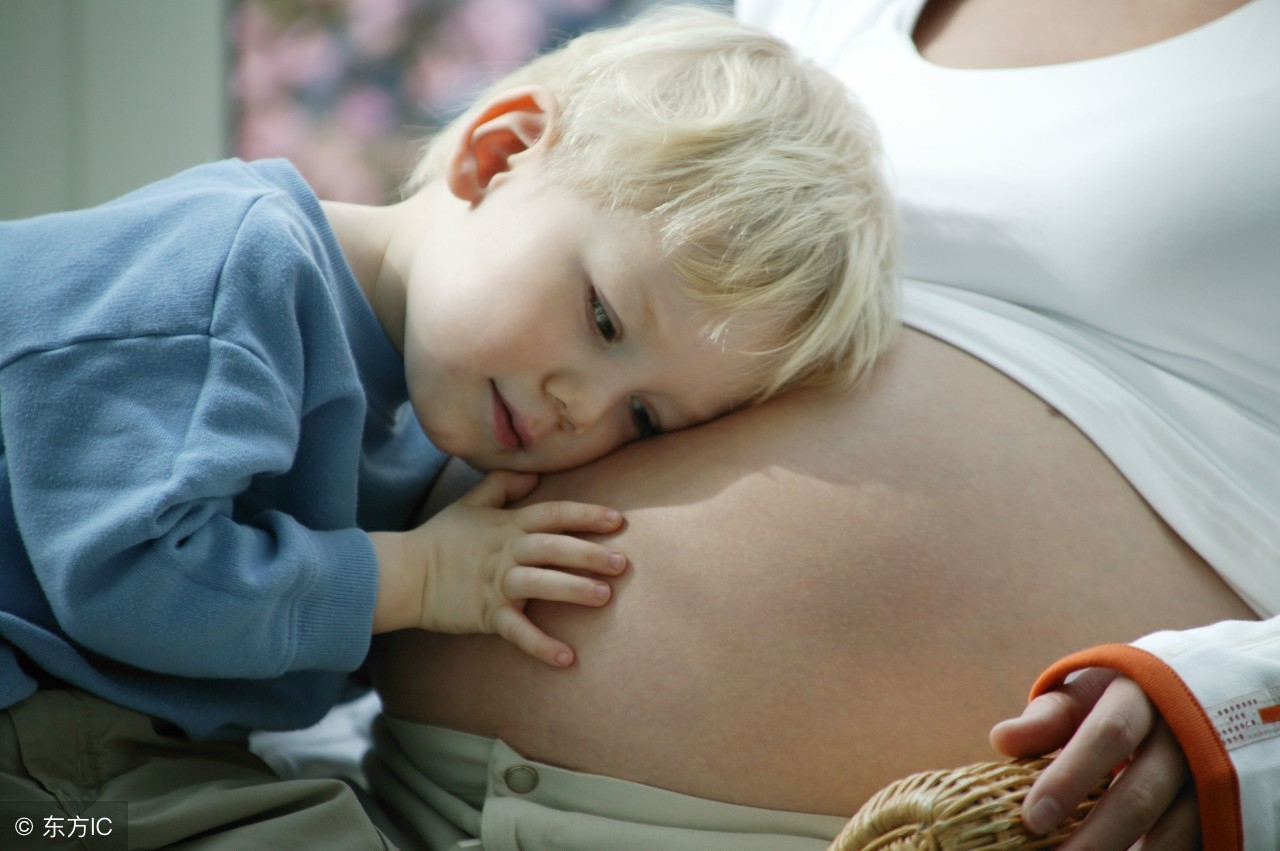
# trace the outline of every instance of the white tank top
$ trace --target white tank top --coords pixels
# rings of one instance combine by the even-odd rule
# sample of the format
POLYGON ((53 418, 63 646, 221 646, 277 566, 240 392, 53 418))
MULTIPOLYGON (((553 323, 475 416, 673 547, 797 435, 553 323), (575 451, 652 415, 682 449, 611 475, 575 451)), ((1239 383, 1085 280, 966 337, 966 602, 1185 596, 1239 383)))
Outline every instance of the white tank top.
POLYGON ((1163 42, 1104 58, 1033 68, 964 71, 932 65, 919 54, 910 36, 925 0, 873 0, 853 3, 818 0, 738 0, 738 15, 783 37, 836 73, 867 106, 879 125, 904 221, 904 310, 907 323, 970 352, 1008 374, 1066 415, 1100 447, 1163 518, 1225 578, 1260 615, 1280 613, 1280 0, 1256 0, 1204 26, 1163 42))

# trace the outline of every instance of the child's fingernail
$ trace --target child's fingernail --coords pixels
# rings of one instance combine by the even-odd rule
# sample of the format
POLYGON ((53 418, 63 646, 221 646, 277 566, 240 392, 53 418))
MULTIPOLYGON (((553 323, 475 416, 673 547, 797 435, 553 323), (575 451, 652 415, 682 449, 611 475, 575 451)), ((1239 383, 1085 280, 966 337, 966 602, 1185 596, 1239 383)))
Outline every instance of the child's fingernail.
POLYGON ((595 595, 599 600, 604 601, 608 600, 611 593, 611 589, 609 585, 605 583, 596 583, 594 591, 595 595))
POLYGON ((610 509, 605 512, 605 517, 608 523, 615 525, 621 521, 621 514, 616 510, 610 509))
POLYGON ((1059 807, 1052 799, 1044 798, 1033 805, 1026 819, 1026 826, 1034 833, 1043 835, 1053 828, 1060 820, 1061 815, 1059 807))
POLYGON ((556 664, 563 667, 569 665, 572 660, 572 654, 567 651, 561 651, 556 654, 555 658, 556 664))
POLYGON ((609 554, 608 559, 609 566, 616 571, 620 571, 626 566, 626 559, 621 553, 613 552, 609 554))

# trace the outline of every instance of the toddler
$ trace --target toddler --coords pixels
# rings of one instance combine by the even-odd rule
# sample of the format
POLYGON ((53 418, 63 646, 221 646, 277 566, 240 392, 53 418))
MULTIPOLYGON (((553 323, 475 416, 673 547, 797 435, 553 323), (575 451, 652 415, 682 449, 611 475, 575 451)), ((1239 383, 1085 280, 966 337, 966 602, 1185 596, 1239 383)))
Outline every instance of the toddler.
POLYGON ((559 502, 507 508, 534 488, 537 474, 582 464, 633 440, 687 427, 801 384, 860 378, 893 331, 895 226, 869 121, 836 81, 774 40, 713 11, 671 9, 577 39, 500 81, 430 143, 402 201, 382 208, 320 202, 288 163, 226 161, 196 168, 96 208, 0 224, 0 675, 0 707, 13 707, 47 686, 69 687, 175 725, 191 738, 237 738, 249 729, 306 726, 342 697, 375 632, 407 628, 498 634, 551 665, 571 665, 572 649, 542 632, 522 612, 527 599, 601 606, 626 558, 577 534, 614 532, 623 519, 606 507, 559 502), (407 532, 424 492, 449 454, 492 472, 464 499, 407 532))

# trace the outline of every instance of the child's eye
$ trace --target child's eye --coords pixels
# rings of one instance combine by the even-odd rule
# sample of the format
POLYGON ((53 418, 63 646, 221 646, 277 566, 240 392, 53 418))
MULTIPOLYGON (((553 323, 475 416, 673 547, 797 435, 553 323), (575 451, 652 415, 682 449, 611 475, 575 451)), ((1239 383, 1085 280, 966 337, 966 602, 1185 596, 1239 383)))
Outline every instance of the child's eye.
POLYGON ((630 401, 631 415, 641 440, 649 438, 661 433, 661 429, 641 400, 633 396, 630 401))
POLYGON ((589 307, 592 319, 598 332, 605 341, 611 342, 617 337, 617 331, 615 325, 605 309, 594 288, 591 288, 589 299, 589 307))

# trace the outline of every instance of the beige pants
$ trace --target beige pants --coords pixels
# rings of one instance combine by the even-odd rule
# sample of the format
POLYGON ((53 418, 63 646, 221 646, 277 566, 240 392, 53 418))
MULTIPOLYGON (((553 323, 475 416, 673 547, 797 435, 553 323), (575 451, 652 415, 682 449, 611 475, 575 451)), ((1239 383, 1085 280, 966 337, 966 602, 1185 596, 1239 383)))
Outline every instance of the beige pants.
MULTIPOLYGON (((0 801, 47 810, 66 829, 83 803, 127 801, 127 847, 118 829, 108 838, 82 844, 33 843, 32 848, 143 849, 175 848, 205 851, 278 851, 282 849, 333 849, 337 851, 384 850, 394 848, 369 820, 353 790, 340 780, 282 780, 242 745, 190 741, 151 718, 76 690, 46 689, 0 713, 0 801)), ((0 825, 0 848, 18 847, 14 819, 0 825)), ((35 817, 37 831, 44 821, 35 817)))
POLYGON ((846 822, 844 818, 755 808, 713 801, 614 778, 575 772, 527 759, 500 741, 381 716, 374 724, 374 749, 365 761, 366 775, 383 813, 387 830, 406 848, 434 851, 692 851, 824 851, 846 822))

